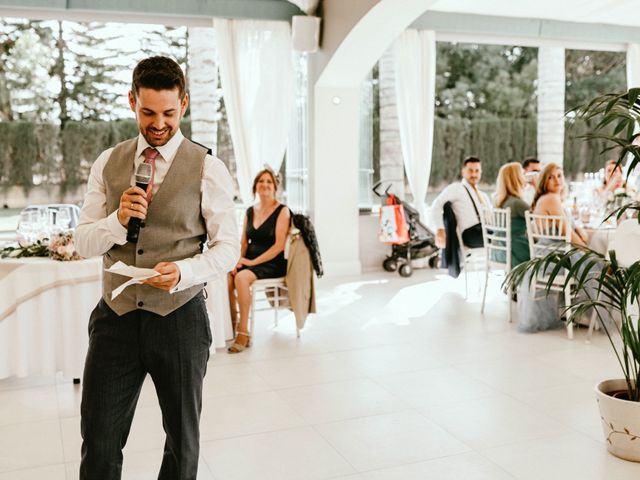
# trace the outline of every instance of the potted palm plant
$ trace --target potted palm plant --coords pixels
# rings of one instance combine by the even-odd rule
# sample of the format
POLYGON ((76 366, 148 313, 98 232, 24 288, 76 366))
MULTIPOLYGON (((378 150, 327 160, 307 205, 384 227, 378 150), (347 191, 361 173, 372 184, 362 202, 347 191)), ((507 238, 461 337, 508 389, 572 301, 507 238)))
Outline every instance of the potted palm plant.
MULTIPOLYGON (((584 247, 574 247, 568 250, 557 249, 540 258, 535 258, 514 268, 505 280, 505 287, 516 288, 529 275, 545 278, 548 293, 559 275, 565 275, 563 289, 573 288, 576 294, 576 300, 566 311, 567 321, 574 321, 586 315, 596 315, 597 321, 608 338, 621 369, 623 379, 605 379, 596 386, 596 396, 600 411, 603 430, 608 450, 620 458, 640 462, 640 386, 638 379, 640 372, 640 317, 639 313, 640 279, 640 260, 630 263, 620 261, 614 249, 606 256, 584 247), (612 314, 619 322, 608 320, 612 314)), ((608 143, 606 150, 618 149, 619 165, 627 156, 631 158, 628 173, 640 162, 640 149, 635 139, 640 140, 640 133, 636 133, 640 123, 640 89, 636 88, 623 93, 602 95, 576 111, 583 118, 597 121, 595 128, 584 137, 603 140, 608 143)), ((609 214, 619 219, 630 212, 639 222, 640 202, 635 202, 620 207, 609 214)))

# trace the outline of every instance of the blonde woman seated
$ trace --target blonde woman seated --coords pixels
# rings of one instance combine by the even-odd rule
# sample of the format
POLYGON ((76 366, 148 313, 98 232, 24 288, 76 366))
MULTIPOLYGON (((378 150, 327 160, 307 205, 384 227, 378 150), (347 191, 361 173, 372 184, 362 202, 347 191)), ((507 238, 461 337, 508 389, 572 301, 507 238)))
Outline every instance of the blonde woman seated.
MULTIPOLYGON (((498 173, 495 197, 495 205, 499 208, 509 208, 511 216, 511 268, 530 259, 525 217, 525 212, 529 209, 529 205, 522 199, 526 183, 523 168, 518 162, 512 162, 502 166, 498 173)), ((496 252, 496 260, 502 262, 506 261, 504 255, 500 256, 503 252, 496 252)))
MULTIPOLYGON (((560 318, 562 307, 559 294, 555 292, 547 292, 543 290, 536 290, 534 294, 529 287, 531 278, 527 278, 520 286, 518 293, 518 330, 525 332, 534 332, 562 327, 565 325, 560 318)), ((571 220, 567 215, 562 205, 562 194, 566 191, 562 169, 556 164, 550 163, 545 166, 539 178, 531 209, 534 214, 565 217, 567 221, 565 225, 571 225, 571 220)), ((571 227, 571 242, 575 245, 585 246, 588 240, 586 233, 580 229, 571 227)), ((552 242, 549 246, 554 247, 552 242)))
POLYGON ((228 349, 228 353, 239 353, 250 346, 251 340, 248 330, 249 313, 251 304, 251 285, 258 279, 283 277, 286 273, 287 262, 283 255, 290 222, 290 210, 277 200, 278 180, 274 172, 269 169, 264 169, 255 177, 252 188, 253 194, 258 196, 258 203, 246 210, 241 245, 241 257, 235 269, 229 273, 228 284, 231 316, 236 334, 234 342, 228 349))
POLYGON ((544 168, 541 173, 531 207, 531 211, 535 214, 554 216, 565 216, 572 227, 571 240, 572 245, 586 246, 588 242, 588 236, 584 230, 577 227, 573 227, 571 220, 567 215, 565 210, 562 204, 564 192, 566 192, 563 170, 556 163, 549 163, 544 168))

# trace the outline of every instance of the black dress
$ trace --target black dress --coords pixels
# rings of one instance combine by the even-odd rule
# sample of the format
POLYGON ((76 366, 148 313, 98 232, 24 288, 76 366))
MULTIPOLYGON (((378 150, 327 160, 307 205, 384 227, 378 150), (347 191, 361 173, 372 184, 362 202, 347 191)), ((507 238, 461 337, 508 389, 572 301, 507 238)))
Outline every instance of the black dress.
MULTIPOLYGON (((254 214, 253 207, 249 207, 246 213, 247 218, 246 235, 248 245, 245 256, 248 259, 255 259, 275 244, 276 238, 276 225, 278 216, 280 212, 286 206, 281 204, 274 211, 256 230, 253 223, 254 214)), ((284 256, 284 252, 280 252, 276 257, 266 262, 253 266, 243 266, 242 269, 248 269, 252 271, 258 279, 282 277, 286 275, 287 261, 284 256)))

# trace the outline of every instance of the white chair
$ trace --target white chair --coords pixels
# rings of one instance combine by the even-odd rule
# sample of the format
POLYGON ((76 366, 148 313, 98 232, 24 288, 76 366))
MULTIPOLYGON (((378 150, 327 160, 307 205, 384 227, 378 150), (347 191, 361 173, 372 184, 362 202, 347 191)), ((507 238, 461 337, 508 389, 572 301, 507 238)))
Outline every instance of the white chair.
MULTIPOLYGON (((288 297, 288 291, 284 276, 277 278, 271 278, 261 279, 254 281, 251 287, 251 304, 249 320, 249 334, 253 339, 254 329, 255 312, 259 311, 274 310, 274 326, 278 326, 278 310, 289 306, 288 297), (264 295, 257 297, 260 292, 264 295), (256 306, 260 301, 261 307, 256 306)), ((297 337, 300 337, 300 330, 296 328, 297 337)))
MULTIPOLYGON (((482 216, 483 220, 482 227, 484 245, 486 252, 486 269, 484 287, 481 309, 482 314, 484 311, 490 270, 497 269, 505 272, 505 275, 511 271, 511 217, 510 208, 494 208, 486 206, 482 208, 482 216)), ((512 321, 511 289, 508 293, 509 311, 509 322, 512 321)))
POLYGON ((484 247, 469 247, 464 244, 460 229, 458 228, 457 233, 460 249, 460 253, 462 264, 465 280, 465 299, 468 299, 468 273, 472 266, 474 271, 477 271, 485 266, 485 251, 484 247))
MULTIPOLYGON (((571 247, 571 236, 572 230, 568 220, 565 216, 553 216, 533 214, 527 210, 525 215, 529 246, 531 259, 543 257, 555 250, 568 251, 571 247)), ((555 278, 550 290, 564 293, 565 308, 569 308, 572 303, 572 284, 564 288, 566 275, 559 273, 555 278)), ((538 289, 546 289, 548 281, 548 275, 539 273, 537 277, 531 279, 531 289, 533 293, 538 289)), ((569 339, 573 339, 573 326, 572 322, 567 321, 567 334, 569 339)), ((567 310, 567 319, 571 311, 567 310)))

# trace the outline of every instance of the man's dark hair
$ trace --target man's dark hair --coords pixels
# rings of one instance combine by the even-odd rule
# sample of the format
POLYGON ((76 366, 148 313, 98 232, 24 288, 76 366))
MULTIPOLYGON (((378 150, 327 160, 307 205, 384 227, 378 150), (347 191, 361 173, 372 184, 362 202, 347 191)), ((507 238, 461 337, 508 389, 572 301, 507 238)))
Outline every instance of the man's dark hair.
POLYGON ((480 159, 477 157, 473 156, 469 156, 465 158, 463 162, 463 167, 465 167, 470 163, 481 163, 480 159))
POLYGON ((154 90, 169 90, 178 89, 180 100, 184 99, 186 92, 184 75, 180 67, 177 62, 170 58, 161 56, 155 56, 144 59, 137 64, 133 72, 132 87, 133 94, 138 97, 139 88, 150 88, 154 90))
POLYGON ((528 157, 524 159, 522 163, 523 168, 525 169, 531 164, 539 164, 540 162, 537 158, 533 157, 528 157))

